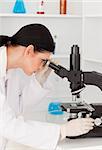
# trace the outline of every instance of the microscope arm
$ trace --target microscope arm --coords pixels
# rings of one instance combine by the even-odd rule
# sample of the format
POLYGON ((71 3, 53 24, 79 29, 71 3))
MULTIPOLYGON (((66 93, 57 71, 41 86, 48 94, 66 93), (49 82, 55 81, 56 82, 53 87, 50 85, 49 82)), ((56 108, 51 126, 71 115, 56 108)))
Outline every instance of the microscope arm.
POLYGON ((56 74, 62 78, 67 78, 67 79, 70 83, 71 92, 74 92, 79 90, 83 88, 84 87, 85 87, 83 82, 82 79, 82 71, 76 71, 70 70, 70 71, 63 67, 59 65, 57 65, 52 62, 50 62, 49 67, 53 69, 56 74))
POLYGON ((51 67, 57 75, 61 77, 62 78, 67 78, 67 79, 70 83, 71 92, 75 92, 76 90, 76 92, 81 89, 85 87, 85 83, 87 85, 93 85, 99 87, 102 91, 102 74, 94 71, 90 72, 76 71, 70 70, 70 71, 63 67, 59 65, 53 64, 55 63, 50 62, 49 67, 51 67))
POLYGON ((98 89, 99 87, 101 91, 102 89, 102 74, 94 71, 90 72, 83 72, 83 80, 84 84, 89 85, 94 85, 98 87, 98 89))
POLYGON ((56 74, 62 78, 68 78, 66 79, 70 82, 71 82, 75 81, 73 82, 78 81, 76 82, 80 81, 81 77, 80 77, 82 73, 81 71, 70 71, 63 67, 64 66, 57 65, 52 62, 50 62, 49 67, 53 69, 56 74))

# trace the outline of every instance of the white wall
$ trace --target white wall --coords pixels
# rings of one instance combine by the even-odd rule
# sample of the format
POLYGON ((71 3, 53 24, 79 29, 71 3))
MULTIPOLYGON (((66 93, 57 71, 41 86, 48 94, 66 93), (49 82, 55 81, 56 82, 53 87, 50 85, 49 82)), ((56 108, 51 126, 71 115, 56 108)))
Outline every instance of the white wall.
MULTIPOLYGON (((96 71, 102 73, 102 0, 84 0, 83 7, 83 42, 83 58, 84 60, 82 66, 83 66, 83 70, 88 71, 96 71)), ((83 92, 82 91, 82 96, 85 101, 90 102, 102 102, 102 93, 100 89, 95 86, 87 86, 83 92)))
MULTIPOLYGON (((101 43, 102 35, 102 29, 101 31, 102 23, 102 1, 100 0, 84 0, 84 2, 82 5, 82 0, 68 0, 67 7, 67 15, 80 15, 84 16, 81 18, 73 17, 75 18, 70 17, 65 18, 59 17, 26 17, 0 17, 0 34, 4 34, 12 36, 21 26, 31 23, 41 23, 46 25, 50 30, 53 36, 57 35, 56 43, 57 41, 56 50, 56 54, 65 54, 69 56, 70 52, 70 49, 73 44, 78 44, 80 48, 82 56, 82 57, 86 61, 82 60, 82 70, 93 70, 97 71, 102 72, 102 50, 101 52, 102 46, 102 41, 101 43), (87 16, 89 17, 84 17, 87 16)), ((69 83, 65 81, 62 81, 62 79, 55 75, 51 75, 49 78, 53 84, 55 88, 52 89, 52 93, 49 98, 44 101, 37 109, 42 109, 40 108, 45 109, 49 101, 57 101, 70 100, 67 98, 72 96, 71 95, 69 87, 69 83)), ((82 97, 85 101, 90 102, 101 102, 102 96, 100 90, 96 87, 91 86, 87 86, 82 93, 82 97)), ((46 0, 47 2, 45 8, 45 12, 48 14, 59 14, 59 0, 46 0)), ((15 0, 1 0, 0 5, 0 13, 12 13, 13 8, 15 0)), ((25 2, 27 13, 36 13, 37 7, 37 0, 29 0, 29 2, 27 0, 23 1, 25 2)), ((65 66, 65 67, 69 68, 69 59, 67 58, 58 58, 59 63, 65 66)))
POLYGON ((83 0, 84 3, 82 4, 84 4, 83 11, 85 15, 101 15, 102 13, 102 0, 83 0))

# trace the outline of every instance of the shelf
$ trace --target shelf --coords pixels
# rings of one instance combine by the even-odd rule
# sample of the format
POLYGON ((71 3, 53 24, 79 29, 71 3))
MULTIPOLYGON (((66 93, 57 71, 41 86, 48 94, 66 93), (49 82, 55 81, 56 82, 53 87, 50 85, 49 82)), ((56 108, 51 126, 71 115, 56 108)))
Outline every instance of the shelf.
MULTIPOLYGON (((54 58, 64 58, 67 59, 65 58, 69 59, 69 55, 68 54, 64 55, 66 54, 55 54, 51 57, 54 58)), ((83 61, 88 61, 89 62, 102 64, 102 61, 97 60, 93 59, 83 59, 83 61)))
POLYGON ((66 55, 60 54, 56 54, 51 57, 53 58, 67 58, 68 59, 69 58, 68 54, 66 55))
POLYGON ((20 14, 6 13, 2 13, 1 12, 0 17, 31 17, 42 18, 40 17, 47 18, 79 18, 83 17, 79 15, 70 15, 66 14, 68 15, 53 14, 40 14, 42 15, 36 14, 20 14))
POLYGON ((28 13, 24 14, 20 14, 6 13, 0 13, 0 17, 37 17, 35 18, 39 17, 38 18, 44 17, 42 18, 101 18, 102 17, 102 13, 101 15, 85 15, 87 16, 83 15, 84 16, 78 15, 72 15, 68 14, 64 15, 63 13, 63 15, 57 14, 40 14, 42 15, 36 14, 26 14, 28 13))
POLYGON ((83 59, 84 61, 88 61, 89 62, 102 64, 102 61, 100 61, 92 59, 83 59))
POLYGON ((100 15, 87 15, 83 17, 87 18, 102 18, 102 14, 100 15))

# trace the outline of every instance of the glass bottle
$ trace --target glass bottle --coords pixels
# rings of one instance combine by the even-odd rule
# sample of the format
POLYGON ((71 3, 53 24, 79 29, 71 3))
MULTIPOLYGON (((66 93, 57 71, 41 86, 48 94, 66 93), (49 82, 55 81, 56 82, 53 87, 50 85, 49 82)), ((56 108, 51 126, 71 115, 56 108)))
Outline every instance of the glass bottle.
POLYGON ((67 8, 67 0, 60 0, 60 14, 66 14, 67 8))
POLYGON ((13 13, 26 13, 25 5, 24 4, 23 0, 16 0, 15 5, 14 3, 13 13))
POLYGON ((39 2, 38 0, 38 9, 37 14, 45 14, 44 9, 44 2, 45 4, 44 0, 40 0, 39 2))

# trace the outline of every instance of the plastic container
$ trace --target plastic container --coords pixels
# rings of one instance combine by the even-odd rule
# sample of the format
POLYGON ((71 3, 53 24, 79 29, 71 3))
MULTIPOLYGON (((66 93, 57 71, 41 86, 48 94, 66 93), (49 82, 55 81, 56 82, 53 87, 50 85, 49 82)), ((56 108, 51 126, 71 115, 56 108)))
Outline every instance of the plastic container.
POLYGON ((67 8, 67 0, 60 0, 60 14, 66 14, 67 8))
POLYGON ((48 107, 48 110, 46 120, 49 122, 58 124, 62 124, 66 122, 67 122, 68 118, 68 113, 63 111, 62 110, 60 106, 61 106, 60 102, 51 102, 48 107))
POLYGON ((13 10, 13 13, 26 13, 25 5, 24 4, 23 0, 16 0, 13 10))

